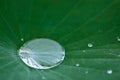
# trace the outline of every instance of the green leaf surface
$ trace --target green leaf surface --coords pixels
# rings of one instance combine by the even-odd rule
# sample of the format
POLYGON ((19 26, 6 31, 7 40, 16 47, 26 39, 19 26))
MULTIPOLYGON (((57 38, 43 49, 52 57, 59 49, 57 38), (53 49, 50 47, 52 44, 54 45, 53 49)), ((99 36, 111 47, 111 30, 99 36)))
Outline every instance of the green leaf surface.
POLYGON ((0 80, 120 80, 120 0, 0 0, 0 80), (49 38, 54 40, 60 43, 64 47, 66 51, 66 55, 65 59, 62 64, 54 68, 47 70, 38 70, 30 68, 23 63, 20 59, 17 53, 18 50, 25 42, 36 38, 49 38), (89 48, 88 44, 93 44, 93 46, 89 48), (23 41, 20 40, 23 39, 23 41))

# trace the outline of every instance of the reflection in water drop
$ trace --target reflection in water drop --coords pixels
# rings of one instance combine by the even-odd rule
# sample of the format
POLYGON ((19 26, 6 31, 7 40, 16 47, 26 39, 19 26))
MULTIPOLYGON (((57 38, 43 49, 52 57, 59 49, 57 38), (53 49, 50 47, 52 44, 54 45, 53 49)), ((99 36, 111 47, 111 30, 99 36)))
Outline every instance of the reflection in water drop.
POLYGON ((23 45, 20 49, 18 53, 23 62, 30 67, 38 69, 48 69, 56 66, 60 64, 64 59, 65 55, 65 51, 62 46, 55 41, 48 39, 40 38, 42 39, 35 39, 28 42, 23 45))
POLYGON ((94 44, 90 43, 89 42, 88 47, 93 47, 93 45, 94 44))

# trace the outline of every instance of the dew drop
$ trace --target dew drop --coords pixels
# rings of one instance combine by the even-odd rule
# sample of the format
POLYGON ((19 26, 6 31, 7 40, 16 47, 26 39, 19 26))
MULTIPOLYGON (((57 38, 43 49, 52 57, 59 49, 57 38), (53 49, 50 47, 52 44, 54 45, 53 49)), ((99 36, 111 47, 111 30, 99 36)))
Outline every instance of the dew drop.
POLYGON ((21 41, 24 41, 23 37, 22 39, 21 37, 21 41))
POLYGON ((112 74, 112 70, 107 70, 108 75, 109 74, 112 74))
POLYGON ((87 51, 83 50, 84 53, 87 51))
POLYGON ((85 71, 85 74, 88 74, 88 71, 85 71))
POLYGON ((120 41, 120 37, 118 35, 117 40, 118 41, 120 41))
POLYGON ((92 43, 88 43, 88 47, 93 47, 93 44, 92 43))
POLYGON ((120 55, 117 56, 120 57, 120 55))
POLYGON ((21 60, 28 66, 36 69, 47 69, 52 68, 59 65, 64 59, 65 55, 65 51, 61 45, 55 41, 53 40, 42 38, 38 39, 36 39, 29 41, 25 43, 24 44, 20 49, 19 48, 18 55, 19 55, 21 60))
POLYGON ((43 80, 47 79, 43 76, 42 79, 43 80))
POLYGON ((77 62, 76 66, 79 67, 80 66, 77 62))

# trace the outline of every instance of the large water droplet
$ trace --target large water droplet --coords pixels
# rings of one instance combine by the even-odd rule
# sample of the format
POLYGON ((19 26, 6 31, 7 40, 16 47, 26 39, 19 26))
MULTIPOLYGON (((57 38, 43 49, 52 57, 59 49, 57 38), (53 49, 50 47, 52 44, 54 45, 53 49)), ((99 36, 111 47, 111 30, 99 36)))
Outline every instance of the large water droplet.
POLYGON ((35 39, 27 42, 19 49, 18 53, 23 62, 30 67, 38 69, 47 69, 52 68, 59 65, 64 59, 65 55, 65 51, 61 45, 55 41, 48 39, 42 38, 40 39, 35 39))

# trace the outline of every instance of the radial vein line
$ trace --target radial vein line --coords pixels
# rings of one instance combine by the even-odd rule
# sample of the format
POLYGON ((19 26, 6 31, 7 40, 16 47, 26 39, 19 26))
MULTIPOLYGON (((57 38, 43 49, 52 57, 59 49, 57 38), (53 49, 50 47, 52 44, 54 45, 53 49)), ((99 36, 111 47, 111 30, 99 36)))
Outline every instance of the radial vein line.
MULTIPOLYGON (((14 16, 16 20, 17 26, 15 27, 20 27, 18 26, 19 24, 19 19, 17 13, 18 15, 17 10, 18 10, 17 7, 17 3, 15 2, 11 4, 15 5, 14 6, 14 12, 15 16, 14 16)), ((20 38, 21 36, 19 29, 20 28, 16 28, 18 29, 18 33, 20 34, 18 34, 20 38)))
MULTIPOLYGON (((100 60, 104 61, 102 60, 107 61, 109 60, 110 62, 111 60, 114 61, 119 60, 120 62, 120 58, 118 57, 116 56, 118 55, 112 55, 108 54, 108 55, 113 56, 115 57, 110 58, 112 57, 93 57, 95 56, 91 57, 77 57, 80 55, 76 55, 78 56, 74 58, 71 57, 69 58, 67 58, 71 60, 71 58, 73 59, 76 60, 95 60, 93 61, 98 60, 96 61, 100 60)), ((73 56, 73 55, 72 54, 72 56, 73 56)), ((87 56, 88 56, 88 55, 87 54, 87 56)))
POLYGON ((17 3, 14 3, 15 7, 14 9, 15 9, 16 20, 18 24, 17 24, 19 36, 21 39, 22 35, 19 27, 20 23, 19 25, 19 19, 17 9, 18 11, 17 7, 17 3))
POLYGON ((51 72, 58 75, 66 78, 70 80, 71 80, 71 78, 67 76, 60 73, 56 72, 52 70, 50 70, 51 72))
POLYGON ((30 80, 30 73, 29 68, 26 68, 27 74, 27 75, 28 78, 26 79, 30 80))
POLYGON ((81 0, 78 0, 78 1, 72 8, 62 19, 54 28, 49 34, 52 34, 58 26, 59 26, 69 17, 72 12, 79 4, 81 0))
POLYGON ((43 74, 39 72, 40 71, 36 69, 36 70, 41 77, 43 77, 48 80, 43 74))
POLYGON ((0 57, 0 59, 6 59, 14 57, 12 56, 17 56, 15 55, 10 55, 8 56, 0 57))
POLYGON ((10 75, 9 80, 13 80, 13 77, 15 77, 14 72, 15 71, 18 69, 18 64, 14 69, 13 73, 12 71, 11 74, 8 75, 10 75))
POLYGON ((1 16, 4 21, 7 25, 13 35, 14 37, 15 35, 15 34, 12 28, 12 27, 5 18, 0 12, 0 14, 1 16))
POLYGON ((114 1, 112 2, 99 13, 86 21, 86 22, 82 24, 84 25, 82 25, 76 29, 73 30, 73 31, 59 39, 60 40, 62 40, 66 38, 77 31, 82 27, 83 27, 87 24, 91 22, 101 15, 102 14, 113 5, 119 1, 117 0, 118 1, 114 1))
POLYGON ((16 62, 18 59, 13 61, 12 61, 2 66, 0 66, 0 69, 2 69, 16 62))
MULTIPOLYGON (((86 69, 91 70, 104 71, 105 71, 105 70, 97 68, 89 67, 81 66, 79 67, 75 67, 77 68, 86 69)), ((61 65, 64 67, 68 67, 66 66, 73 68, 73 67, 76 68, 74 67, 76 66, 66 65, 61 65)), ((72 69, 71 68, 71 70, 72 70, 72 69)))
POLYGON ((120 51, 120 49, 112 49, 113 48, 109 49, 89 49, 84 51, 86 52, 83 52, 83 50, 78 49, 70 51, 70 49, 67 53, 80 52, 84 53, 89 52, 96 51, 100 52, 98 51, 108 51, 108 52, 114 51, 118 52, 118 50, 120 51), (110 51, 110 50, 111 50, 112 51, 110 51))
POLYGON ((32 13, 33 1, 34 0, 29 0, 31 1, 30 3, 29 14, 29 18, 31 22, 32 13))
MULTIPOLYGON (((95 34, 86 38, 75 42, 70 44, 65 45, 65 47, 67 47, 78 44, 83 41, 91 38, 95 38, 97 36, 101 36, 101 33, 100 35, 96 35, 96 33, 93 33, 95 34)), ((112 29, 108 29, 104 34, 104 35, 109 33, 109 31, 110 33, 112 29)))

